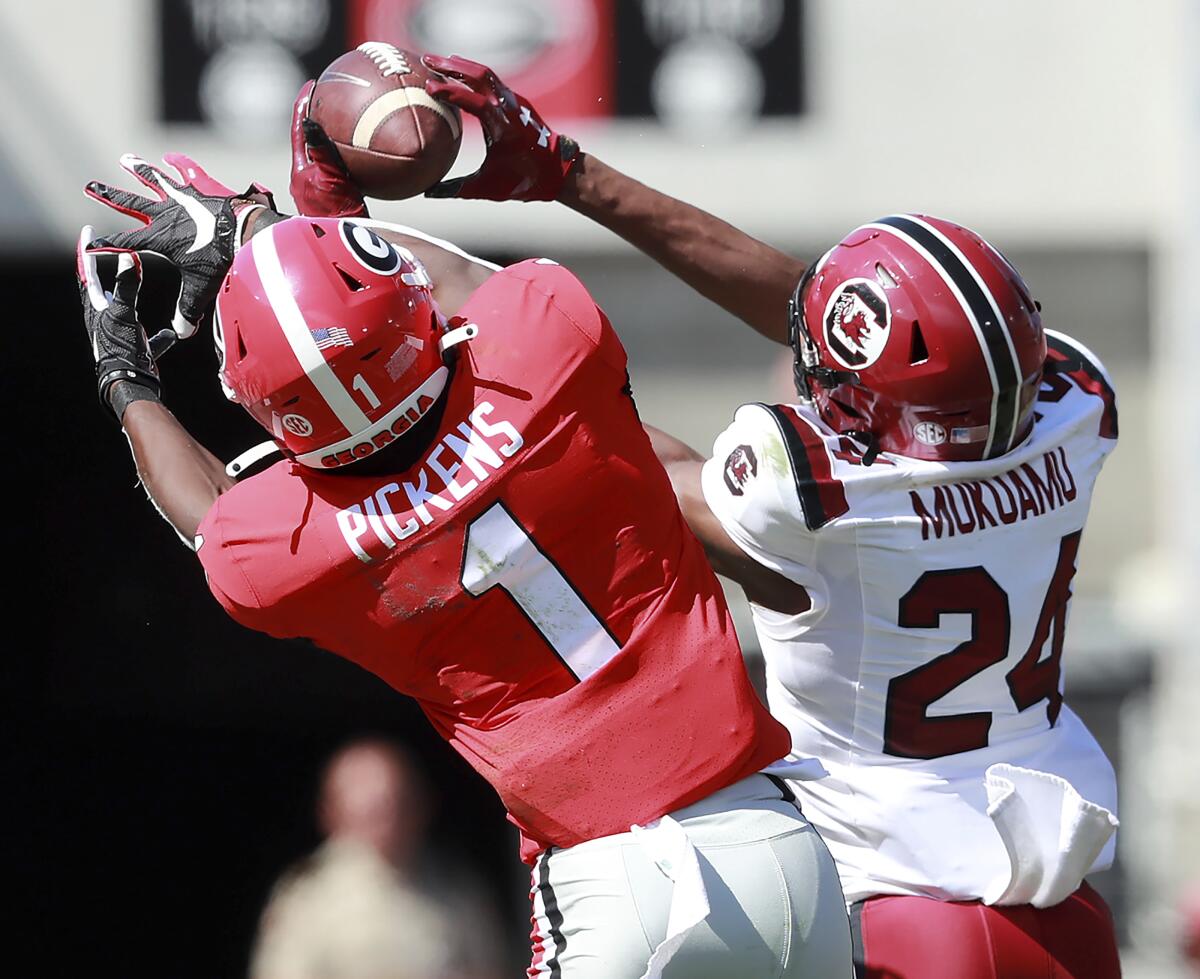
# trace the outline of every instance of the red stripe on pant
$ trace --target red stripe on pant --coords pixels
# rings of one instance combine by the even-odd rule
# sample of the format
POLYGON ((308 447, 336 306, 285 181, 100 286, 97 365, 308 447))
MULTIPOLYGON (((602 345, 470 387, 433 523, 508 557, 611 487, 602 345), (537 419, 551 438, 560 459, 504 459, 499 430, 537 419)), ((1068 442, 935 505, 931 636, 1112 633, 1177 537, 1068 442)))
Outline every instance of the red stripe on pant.
POLYGON ((915 896, 880 896, 854 904, 851 915, 856 979, 1120 979, 1120 967, 1111 913, 1105 901, 1086 883, 1055 907, 1040 909, 1030 906, 990 907, 978 902, 947 902, 915 896))
POLYGON ((529 894, 531 905, 531 964, 527 971, 527 977, 536 977, 541 971, 541 966, 545 957, 545 943, 546 937, 542 930, 542 924, 537 914, 536 905, 536 898, 538 883, 536 875, 537 869, 536 863, 531 873, 531 885, 529 894))

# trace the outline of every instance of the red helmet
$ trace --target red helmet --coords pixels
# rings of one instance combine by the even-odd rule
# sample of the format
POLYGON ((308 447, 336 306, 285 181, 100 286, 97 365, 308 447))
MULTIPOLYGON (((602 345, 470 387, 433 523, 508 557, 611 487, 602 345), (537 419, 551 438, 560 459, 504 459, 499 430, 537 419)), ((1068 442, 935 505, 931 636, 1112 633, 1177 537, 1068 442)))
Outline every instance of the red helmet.
POLYGON ((920 215, 893 215, 855 229, 806 272, 794 294, 790 311, 790 339, 796 354, 796 386, 834 430, 866 437, 872 449, 930 460, 976 460, 1000 456, 1019 444, 1029 433, 1047 349, 1038 309, 1018 271, 995 249, 971 230, 941 219, 920 215))
POLYGON ((446 384, 448 373, 439 344, 443 328, 426 272, 413 256, 387 242, 364 224, 351 220, 295 217, 262 230, 238 253, 218 295, 214 325, 222 385, 228 397, 242 405, 296 461, 313 468, 337 468, 371 455, 403 434, 435 404, 446 384))

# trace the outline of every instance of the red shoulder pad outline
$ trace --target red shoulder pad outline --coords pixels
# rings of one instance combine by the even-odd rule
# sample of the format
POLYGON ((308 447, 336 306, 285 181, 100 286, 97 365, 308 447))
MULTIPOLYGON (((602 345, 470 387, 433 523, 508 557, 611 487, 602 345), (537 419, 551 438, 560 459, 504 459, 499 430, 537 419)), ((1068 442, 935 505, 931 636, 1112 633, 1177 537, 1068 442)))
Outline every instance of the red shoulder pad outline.
MULTIPOLYGON (((1099 425, 1099 435, 1103 438, 1114 439, 1118 438, 1118 415, 1115 393, 1103 370, 1084 348, 1063 337, 1052 335, 1047 331, 1047 362, 1056 364, 1057 375, 1069 378, 1083 391, 1101 399, 1104 406, 1099 425)), ((1061 393, 1057 397, 1051 396, 1042 400, 1059 400, 1061 393)))
POLYGON ((768 405, 758 404, 773 417, 781 433, 795 480, 797 492, 807 528, 814 531, 848 512, 849 508, 842 481, 833 475, 832 463, 827 446, 817 430, 792 407, 785 405, 768 405))

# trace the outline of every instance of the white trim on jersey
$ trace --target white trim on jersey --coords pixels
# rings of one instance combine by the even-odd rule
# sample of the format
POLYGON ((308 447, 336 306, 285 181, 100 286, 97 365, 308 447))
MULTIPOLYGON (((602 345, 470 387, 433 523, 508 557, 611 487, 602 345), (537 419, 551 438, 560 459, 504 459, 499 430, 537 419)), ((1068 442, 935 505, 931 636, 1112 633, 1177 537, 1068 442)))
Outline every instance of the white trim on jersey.
POLYGON ((311 332, 292 292, 282 268, 274 240, 274 225, 251 238, 251 253, 269 304, 297 360, 316 389, 348 432, 358 433, 369 427, 371 422, 330 367, 311 332))
POLYGON ((1097 369, 1113 392, 1114 405, 1116 401, 1116 389, 1111 376, 1101 360, 1086 346, 1074 338, 1059 331, 1048 329, 1043 330, 1047 337, 1052 337, 1062 342, 1075 350, 1093 366, 1097 369))
POLYGON ((467 253, 453 243, 429 235, 414 228, 397 223, 371 219, 352 218, 354 223, 370 228, 380 228, 415 238, 440 248, 476 264, 487 268, 493 271, 499 271, 503 267, 467 253))
MULTIPOLYGON (((1000 387, 995 368, 982 328, 974 314, 969 303, 946 268, 919 242, 900 229, 884 223, 871 223, 861 227, 880 231, 893 235, 917 252, 944 281, 962 308, 976 335, 992 386, 992 400, 988 436, 983 455, 985 459, 990 457, 995 431, 1000 387)), ((994 301, 989 290, 983 289, 994 307, 994 301)), ((902 215, 906 220, 917 221, 910 215, 902 215)), ((945 241, 944 236, 938 235, 940 241, 945 241)))

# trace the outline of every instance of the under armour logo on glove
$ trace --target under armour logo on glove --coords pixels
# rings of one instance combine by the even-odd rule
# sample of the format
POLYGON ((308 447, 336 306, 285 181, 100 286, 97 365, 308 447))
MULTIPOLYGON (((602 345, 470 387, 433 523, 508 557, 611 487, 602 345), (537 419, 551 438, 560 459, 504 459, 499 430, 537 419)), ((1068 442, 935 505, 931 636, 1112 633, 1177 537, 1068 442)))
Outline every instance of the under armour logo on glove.
POLYGON ((191 336, 213 304, 219 285, 231 264, 246 216, 260 207, 274 207, 270 192, 255 183, 241 196, 207 174, 198 164, 183 154, 165 154, 164 161, 178 173, 178 180, 130 153, 121 157, 120 165, 156 195, 152 198, 94 181, 87 183, 84 194, 144 223, 145 227, 97 238, 88 245, 89 250, 113 252, 153 252, 173 262, 181 272, 181 291, 172 327, 181 339, 191 336))
POLYGON ((524 126, 535 126, 538 130, 538 143, 539 147, 548 147, 550 138, 553 135, 551 130, 534 117, 531 107, 525 104, 521 109, 520 117, 521 121, 524 126))
POLYGON ((441 198, 450 197, 493 200, 548 201, 556 199, 578 155, 578 146, 571 138, 559 135, 548 127, 531 104, 506 86, 489 67, 458 56, 446 58, 429 55, 422 59, 426 66, 457 81, 427 80, 426 89, 430 94, 474 115, 480 121, 487 148, 485 159, 479 170, 468 176, 444 181, 427 190, 424 196, 441 198))

